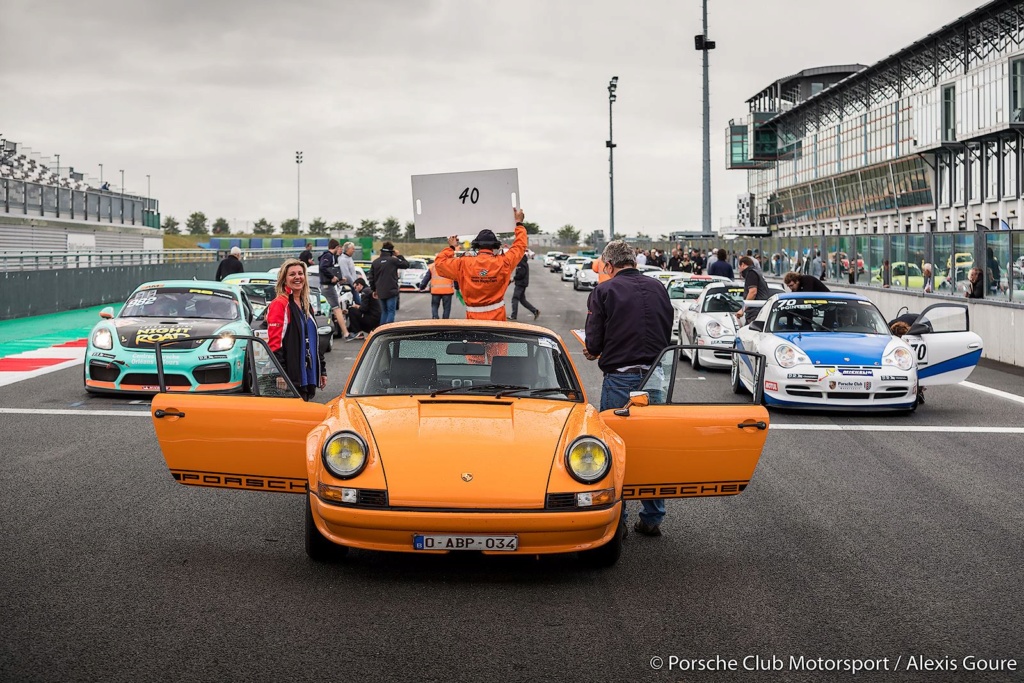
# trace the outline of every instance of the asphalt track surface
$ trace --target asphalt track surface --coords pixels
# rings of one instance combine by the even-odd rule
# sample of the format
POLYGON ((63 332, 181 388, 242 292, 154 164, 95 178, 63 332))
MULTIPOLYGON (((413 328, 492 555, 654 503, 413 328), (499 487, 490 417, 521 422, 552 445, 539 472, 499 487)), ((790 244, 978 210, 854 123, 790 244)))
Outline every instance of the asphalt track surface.
MULTIPOLYGON (((915 415, 885 415, 772 413, 773 425, 751 486, 739 497, 670 501, 662 538, 628 536, 621 561, 612 570, 586 570, 570 557, 421 556, 354 551, 340 564, 308 562, 303 549, 303 497, 183 487, 172 482, 159 451, 145 401, 87 396, 79 367, 0 388, 0 681, 834 681, 1021 681, 1024 664, 1024 434, 984 430, 1024 427, 1024 404, 964 386, 934 388, 915 415), (816 659, 881 659, 866 673, 835 672, 816 659), (1016 661, 1016 671, 966 671, 964 657, 1016 661), (672 658, 735 662, 737 671, 687 670, 672 658), (914 670, 912 656, 933 659, 930 671, 914 670), (86 409, 129 414, 86 414, 86 409)), ((586 297, 534 263, 528 296, 541 310, 540 322, 567 338, 592 402, 598 402, 601 375, 568 332, 584 322, 586 297)), ((974 383, 1024 396, 1024 377, 981 366, 970 379, 974 383)), ((337 395, 358 348, 340 343, 329 357, 329 396, 337 395)), ((429 316, 429 295, 403 294, 399 320, 429 316)))

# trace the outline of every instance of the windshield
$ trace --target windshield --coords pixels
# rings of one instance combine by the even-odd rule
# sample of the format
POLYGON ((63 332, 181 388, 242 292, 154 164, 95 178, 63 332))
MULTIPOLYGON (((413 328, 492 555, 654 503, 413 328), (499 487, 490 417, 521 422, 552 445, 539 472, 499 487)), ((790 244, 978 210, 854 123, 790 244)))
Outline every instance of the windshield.
POLYGON ((394 394, 428 395, 442 391, 446 394, 492 395, 501 392, 510 397, 582 401, 583 395, 576 377, 561 345, 553 337, 523 332, 499 332, 492 329, 463 328, 439 330, 409 330, 380 334, 374 337, 356 369, 347 393, 351 396, 369 396, 394 394))
POLYGON ((782 299, 777 302, 769 318, 767 329, 771 332, 836 332, 891 335, 882 316, 871 302, 858 300, 788 299, 782 299))
POLYGON ((670 299, 697 299, 703 290, 711 282, 696 280, 688 280, 686 281, 678 281, 669 283, 668 288, 670 299))
POLYGON ((239 286, 251 299, 260 299, 268 303, 276 297, 275 283, 246 283, 239 286))
POLYGON ((239 304, 232 293, 198 288, 153 287, 138 290, 131 295, 119 315, 123 318, 132 317, 178 317, 235 320, 240 318, 239 304))
POLYGON ((427 270, 427 265, 424 261, 418 260, 408 260, 408 269, 419 270, 427 270))
POLYGON ((709 290, 706 295, 703 303, 702 312, 713 313, 734 313, 740 311, 743 307, 743 289, 740 287, 733 287, 726 289, 719 289, 709 290))

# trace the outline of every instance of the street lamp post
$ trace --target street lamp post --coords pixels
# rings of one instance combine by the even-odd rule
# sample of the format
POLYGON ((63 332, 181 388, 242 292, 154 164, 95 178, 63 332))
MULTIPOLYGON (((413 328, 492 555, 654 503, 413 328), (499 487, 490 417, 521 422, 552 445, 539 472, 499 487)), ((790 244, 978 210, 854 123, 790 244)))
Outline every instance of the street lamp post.
POLYGON ((609 241, 613 241, 615 232, 614 223, 614 183, 613 160, 613 151, 616 146, 613 142, 612 106, 616 99, 616 93, 618 77, 613 75, 608 85, 609 101, 609 138, 606 143, 609 153, 610 204, 609 241))
MULTIPOLYGON (((144 217, 144 225, 148 217, 154 214, 150 207, 151 185, 151 178, 150 174, 146 174, 147 182, 147 190, 145 210, 144 217)), ((152 227, 160 227, 158 225, 152 227)))
POLYGON ((124 170, 120 169, 119 171, 121 175, 121 181, 120 188, 121 200, 120 205, 121 221, 122 225, 125 221, 124 220, 124 170))
POLYGON ((303 161, 303 151, 296 151, 297 177, 297 224, 296 228, 297 234, 301 233, 301 176, 300 172, 301 164, 303 161))
POLYGON ((56 213, 57 217, 60 217, 60 154, 56 154, 56 172, 57 178, 56 201, 56 213))
POLYGON ((101 163, 99 164, 100 174, 100 184, 102 190, 103 180, 103 164, 101 163))
POLYGON ((703 30, 702 34, 695 36, 695 49, 702 52, 703 62, 703 179, 703 233, 710 234, 712 230, 711 224, 710 139, 709 90, 709 51, 716 48, 715 42, 707 39, 708 19, 707 0, 703 0, 702 6, 703 18, 703 30))

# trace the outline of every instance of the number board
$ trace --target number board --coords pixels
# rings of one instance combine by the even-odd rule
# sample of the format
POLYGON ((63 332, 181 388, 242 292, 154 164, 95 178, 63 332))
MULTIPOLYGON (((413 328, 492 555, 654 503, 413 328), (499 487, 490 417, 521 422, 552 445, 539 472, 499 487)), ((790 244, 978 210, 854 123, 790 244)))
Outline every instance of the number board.
POLYGON ((518 169, 500 169, 493 170, 412 176, 413 207, 416 238, 464 235, 475 237, 480 230, 489 229, 497 234, 514 232, 515 224, 513 209, 519 207, 518 169))

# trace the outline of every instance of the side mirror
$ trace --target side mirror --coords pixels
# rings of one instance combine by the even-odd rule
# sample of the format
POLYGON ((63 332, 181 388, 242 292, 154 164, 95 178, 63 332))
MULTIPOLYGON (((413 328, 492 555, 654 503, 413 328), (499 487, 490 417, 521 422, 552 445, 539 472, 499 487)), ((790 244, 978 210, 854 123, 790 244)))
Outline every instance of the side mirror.
POLYGON ((913 335, 918 335, 930 333, 930 329, 927 323, 914 323, 908 330, 906 334, 913 335))
POLYGON ((634 391, 629 393, 629 400, 626 406, 620 409, 615 410, 614 414, 618 416, 627 417, 629 416, 631 407, 647 407, 649 404, 649 395, 647 392, 639 391, 634 391))
POLYGON ((750 324, 750 328, 755 331, 760 332, 764 332, 764 321, 755 321, 750 324))
POLYGON ((104 319, 112 319, 114 316, 114 311, 113 307, 105 307, 99 312, 99 316, 104 319))
POLYGON ((689 311, 695 312, 697 309, 696 304, 690 304, 688 308, 689 311))

